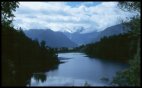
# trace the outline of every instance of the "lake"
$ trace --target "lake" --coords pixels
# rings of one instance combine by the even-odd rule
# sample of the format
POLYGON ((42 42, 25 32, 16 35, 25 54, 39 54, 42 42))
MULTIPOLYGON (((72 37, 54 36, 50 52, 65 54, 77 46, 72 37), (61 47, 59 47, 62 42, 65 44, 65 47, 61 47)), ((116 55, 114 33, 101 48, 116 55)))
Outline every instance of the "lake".
POLYGON ((26 86, 82 86, 86 85, 95 86, 110 86, 110 83, 112 79, 115 75, 117 71, 121 71, 128 67, 128 65, 124 63, 110 61, 102 59, 96 58, 91 58, 86 55, 87 54, 81 53, 71 52, 73 53, 59 53, 58 55, 58 59, 59 57, 60 61, 65 62, 61 64, 60 63, 57 69, 43 73, 37 73, 33 74, 33 75, 30 80, 30 84, 26 86))

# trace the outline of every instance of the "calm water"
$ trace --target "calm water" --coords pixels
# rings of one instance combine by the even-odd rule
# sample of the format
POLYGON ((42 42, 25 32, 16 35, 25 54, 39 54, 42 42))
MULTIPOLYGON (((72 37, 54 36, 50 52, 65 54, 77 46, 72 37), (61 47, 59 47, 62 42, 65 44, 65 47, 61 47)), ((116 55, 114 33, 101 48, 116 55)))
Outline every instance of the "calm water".
POLYGON ((96 58, 91 59, 93 58, 88 57, 83 53, 59 53, 58 56, 60 60, 65 62, 65 63, 60 64, 56 70, 54 70, 44 73, 37 73, 32 76, 30 82, 30 86, 82 86, 86 83, 92 86, 105 86, 110 85, 110 82, 115 75, 117 71, 120 71, 128 67, 127 66, 127 65, 123 63, 118 63, 110 61, 107 61, 96 58))

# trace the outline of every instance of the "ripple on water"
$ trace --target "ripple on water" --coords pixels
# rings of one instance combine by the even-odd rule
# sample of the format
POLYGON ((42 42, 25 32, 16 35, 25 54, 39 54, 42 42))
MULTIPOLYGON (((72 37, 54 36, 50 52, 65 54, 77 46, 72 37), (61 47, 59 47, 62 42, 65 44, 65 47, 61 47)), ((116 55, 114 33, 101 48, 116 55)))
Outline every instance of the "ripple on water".
POLYGON ((87 84, 87 86, 106 86, 106 84, 96 83, 89 82, 85 80, 77 79, 62 77, 61 77, 52 76, 48 77, 46 81, 42 82, 43 81, 37 81, 36 79, 32 78, 31 81, 31 85, 29 86, 86 86, 86 82, 87 84))

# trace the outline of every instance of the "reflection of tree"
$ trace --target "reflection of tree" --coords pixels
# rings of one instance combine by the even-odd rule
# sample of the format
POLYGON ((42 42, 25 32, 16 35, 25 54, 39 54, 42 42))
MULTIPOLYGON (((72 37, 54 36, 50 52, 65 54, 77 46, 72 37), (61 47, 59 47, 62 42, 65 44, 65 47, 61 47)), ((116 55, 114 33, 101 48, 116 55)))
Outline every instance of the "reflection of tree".
MULTIPOLYGON (((47 75, 43 73, 34 73, 33 76, 34 79, 39 82, 39 81, 43 82, 47 80, 47 75)), ((51 68, 47 70, 49 71, 53 71, 58 69, 58 65, 56 65, 51 68)), ((28 84, 30 84, 29 82, 28 84)))
POLYGON ((39 82, 41 79, 41 82, 44 82, 46 79, 46 75, 42 73, 35 73, 37 74, 33 74, 34 79, 39 82))

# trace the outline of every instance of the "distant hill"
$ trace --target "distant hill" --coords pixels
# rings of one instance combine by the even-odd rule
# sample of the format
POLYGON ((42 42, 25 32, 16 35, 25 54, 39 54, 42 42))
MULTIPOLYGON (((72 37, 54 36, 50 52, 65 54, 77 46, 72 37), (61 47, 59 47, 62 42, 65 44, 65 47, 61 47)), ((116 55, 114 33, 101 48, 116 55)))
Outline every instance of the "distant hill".
POLYGON ((85 33, 83 34, 80 32, 71 33, 67 32, 63 32, 68 38, 79 45, 84 44, 86 44, 99 41, 102 37, 107 36, 117 35, 121 33, 125 33, 124 32, 122 24, 117 24, 119 25, 116 25, 109 27, 104 30, 99 32, 95 31, 89 33, 85 33))
POLYGON ((99 33, 99 35, 95 37, 92 41, 93 42, 99 41, 99 40, 105 36, 108 37, 109 36, 116 35, 127 32, 125 30, 124 32, 123 25, 121 24, 117 24, 119 25, 115 25, 107 28, 99 33))
POLYGON ((64 33, 68 38, 79 45, 83 44, 87 44, 91 42, 92 42, 93 39, 99 35, 99 32, 93 31, 95 32, 80 34, 82 33, 77 32, 73 33, 65 32, 64 33))
POLYGON ((31 30, 26 30, 24 31, 25 33, 28 37, 34 39, 32 40, 37 39, 40 43, 43 39, 45 41, 47 46, 56 48, 65 47, 72 48, 70 47, 75 47, 78 45, 73 42, 68 38, 61 32, 55 32, 49 29, 29 29, 31 30))
POLYGON ((104 30, 99 32, 95 31, 88 33, 81 33, 81 31, 73 32, 75 33, 63 32, 55 32, 49 29, 34 29, 26 30, 24 31, 27 36, 33 39, 38 39, 40 43, 42 40, 46 41, 47 46, 54 47, 58 47, 56 48, 63 47, 67 47, 69 48, 78 46, 76 45, 88 44, 93 42, 97 42, 98 41, 105 36, 108 36, 117 35, 121 33, 124 33, 123 26, 122 24, 117 24, 119 25, 116 25, 109 27, 104 30))

